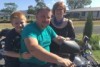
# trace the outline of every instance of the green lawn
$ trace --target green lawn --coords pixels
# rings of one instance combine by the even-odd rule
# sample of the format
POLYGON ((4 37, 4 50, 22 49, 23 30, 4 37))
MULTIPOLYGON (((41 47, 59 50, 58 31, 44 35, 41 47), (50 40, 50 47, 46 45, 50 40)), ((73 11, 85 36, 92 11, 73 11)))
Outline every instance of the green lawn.
MULTIPOLYGON (((0 30, 6 28, 12 28, 11 24, 9 23, 0 23, 0 30)), ((73 24, 75 27, 80 26, 84 26, 86 21, 73 21, 73 24)), ((93 25, 96 26, 94 25, 99 25, 100 27, 100 20, 96 20, 98 21, 93 21, 93 25)))
MULTIPOLYGON (((84 26, 86 21, 73 21, 73 24, 75 27, 80 26, 84 26)), ((100 20, 95 20, 97 21, 93 21, 93 25, 95 26, 99 26, 98 25, 100 26, 100 20)))
POLYGON ((0 23, 0 30, 7 28, 12 28, 12 27, 11 23, 0 23))
POLYGON ((93 51, 93 54, 96 61, 98 61, 99 65, 100 63, 100 50, 97 50, 93 51))

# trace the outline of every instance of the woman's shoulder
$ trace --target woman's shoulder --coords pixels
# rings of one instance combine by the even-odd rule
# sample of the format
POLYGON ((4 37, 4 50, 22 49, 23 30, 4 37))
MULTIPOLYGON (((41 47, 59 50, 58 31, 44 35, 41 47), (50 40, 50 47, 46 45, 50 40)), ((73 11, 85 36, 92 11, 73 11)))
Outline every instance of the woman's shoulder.
POLYGON ((69 19, 68 18, 64 18, 63 22, 64 21, 66 21, 66 23, 69 19))
POLYGON ((72 20, 67 18, 64 18, 65 23, 66 22, 68 22, 72 23, 72 20))
POLYGON ((64 17, 64 22, 67 22, 69 24, 73 24, 73 21, 71 19, 65 18, 64 17))

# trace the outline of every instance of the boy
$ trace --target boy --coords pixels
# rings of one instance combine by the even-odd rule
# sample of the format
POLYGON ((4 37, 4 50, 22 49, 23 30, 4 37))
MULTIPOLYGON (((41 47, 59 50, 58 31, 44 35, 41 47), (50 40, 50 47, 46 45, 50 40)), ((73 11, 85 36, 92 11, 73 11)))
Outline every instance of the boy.
POLYGON ((20 34, 23 28, 27 23, 27 20, 24 14, 20 12, 14 12, 10 17, 11 23, 14 28, 9 31, 6 37, 5 44, 5 53, 4 51, 5 59, 5 67, 20 67, 20 66, 19 58, 22 57, 20 58, 24 57, 22 58, 27 59, 31 56, 30 55, 29 53, 20 54, 19 52, 21 44, 20 43, 20 38, 21 38, 20 34))

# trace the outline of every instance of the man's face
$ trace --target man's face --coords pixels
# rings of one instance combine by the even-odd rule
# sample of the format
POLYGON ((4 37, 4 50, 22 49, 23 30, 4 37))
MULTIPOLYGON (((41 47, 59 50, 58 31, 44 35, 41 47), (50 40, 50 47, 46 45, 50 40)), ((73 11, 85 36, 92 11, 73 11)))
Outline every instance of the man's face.
POLYGON ((46 10, 41 10, 36 16, 37 23, 39 27, 43 29, 50 24, 51 17, 52 13, 50 11, 46 10))

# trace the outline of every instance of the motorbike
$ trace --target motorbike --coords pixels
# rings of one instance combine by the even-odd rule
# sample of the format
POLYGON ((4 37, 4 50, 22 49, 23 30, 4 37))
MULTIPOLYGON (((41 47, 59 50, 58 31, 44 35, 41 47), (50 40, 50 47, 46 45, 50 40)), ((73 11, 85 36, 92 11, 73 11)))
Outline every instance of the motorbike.
POLYGON ((5 42, 6 34, 11 30, 7 28, 0 31, 0 67, 4 67, 5 63, 4 56, 3 57, 2 53, 4 50, 5 42))
MULTIPOLYGON (((89 43, 89 41, 88 43, 89 39, 86 35, 83 39, 84 45, 83 46, 79 46, 75 41, 65 41, 61 44, 63 45, 60 45, 60 53, 58 53, 58 55, 64 58, 69 58, 76 66, 74 67, 99 67, 100 66, 96 60, 94 58, 92 52, 92 47, 89 43)), ((64 67, 56 64, 54 64, 50 67, 64 67)))
MULTIPOLYGON (((74 40, 68 41, 64 40, 62 44, 60 45, 58 46, 60 46, 60 50, 58 54, 60 56, 64 58, 69 58, 76 66, 77 67, 100 67, 100 66, 96 60, 94 58, 92 52, 92 47, 89 43, 89 39, 86 35, 83 39, 84 45, 83 46, 79 46, 78 43, 77 44, 74 40)), ((4 48, 5 42, 5 37, 8 31, 9 33, 9 30, 8 29, 4 30, 6 31, 0 32, 0 33, 0 50, 1 54, 4 48), (1 37, 2 35, 3 37, 2 39, 1 37)), ((0 54, 0 67, 4 67, 5 63, 4 57, 0 54)), ((51 66, 49 67, 63 67, 63 66, 55 64, 51 64, 51 66)))
POLYGON ((4 56, 1 54, 4 49, 3 49, 5 41, 4 43, 4 40, 6 39, 2 39, 1 41, 0 39, 0 67, 4 67, 5 63, 4 56))

